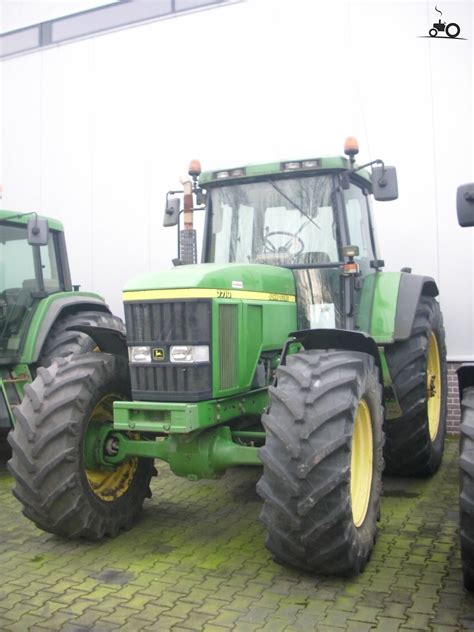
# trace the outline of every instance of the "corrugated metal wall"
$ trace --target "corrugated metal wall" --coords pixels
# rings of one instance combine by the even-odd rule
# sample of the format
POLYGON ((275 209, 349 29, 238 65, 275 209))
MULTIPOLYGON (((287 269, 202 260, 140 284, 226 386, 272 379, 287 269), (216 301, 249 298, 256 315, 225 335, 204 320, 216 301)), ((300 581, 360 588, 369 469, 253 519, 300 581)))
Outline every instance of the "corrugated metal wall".
POLYGON ((434 39, 423 37, 438 16, 431 2, 325 2, 298 0, 250 0, 237 4, 160 21, 7 60, 2 65, 2 135, 4 208, 39 211, 60 218, 65 223, 74 281, 105 294, 116 312, 121 312, 120 290, 129 276, 166 267, 175 253, 174 230, 161 227, 165 191, 176 188, 190 158, 199 157, 205 169, 266 160, 341 153, 345 135, 357 135, 361 146, 360 161, 381 157, 398 168, 400 197, 396 202, 375 205, 379 239, 388 270, 412 265, 414 271, 437 277, 448 330, 449 355, 454 359, 474 358, 473 313, 473 231, 458 228, 455 213, 455 186, 474 179, 473 146, 473 11, 471 2, 443 2, 444 19, 459 23, 464 40, 434 39))

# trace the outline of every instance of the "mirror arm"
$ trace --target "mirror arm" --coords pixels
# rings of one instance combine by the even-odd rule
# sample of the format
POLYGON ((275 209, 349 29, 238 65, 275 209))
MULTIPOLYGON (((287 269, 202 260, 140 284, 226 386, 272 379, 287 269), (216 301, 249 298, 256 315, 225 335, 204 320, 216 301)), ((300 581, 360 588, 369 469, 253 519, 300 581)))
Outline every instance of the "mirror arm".
POLYGON ((353 173, 355 173, 367 167, 374 165, 381 165, 383 173, 385 173, 385 166, 384 162, 380 159, 376 159, 374 160, 357 167, 356 169, 346 169, 343 173, 343 175, 347 175, 353 173))
POLYGON ((354 169, 347 169, 343 171, 342 176, 347 176, 353 173, 356 173, 361 170, 367 167, 374 165, 382 165, 382 175, 378 182, 379 186, 384 186, 384 180, 385 170, 385 166, 384 162, 380 159, 376 159, 360 166, 354 169))

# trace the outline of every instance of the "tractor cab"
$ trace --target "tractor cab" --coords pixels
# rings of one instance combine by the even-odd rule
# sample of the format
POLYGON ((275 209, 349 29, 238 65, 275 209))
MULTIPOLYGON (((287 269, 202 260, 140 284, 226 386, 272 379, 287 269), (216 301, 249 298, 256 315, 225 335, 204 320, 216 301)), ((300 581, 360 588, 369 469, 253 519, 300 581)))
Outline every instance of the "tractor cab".
MULTIPOLYGON (((379 160, 357 167, 353 158, 358 152, 357 142, 352 137, 346 141, 345 152, 348 157, 315 158, 257 165, 200 173, 200 168, 194 160, 190 171, 193 178, 192 191, 200 201, 205 201, 206 225, 203 246, 202 263, 233 264, 265 264, 291 269, 294 274, 298 304, 298 327, 304 329, 320 327, 353 329, 353 315, 357 310, 363 278, 381 268, 384 264, 379 255, 372 214, 370 193, 380 200, 391 200, 397 197, 396 171, 379 160), (364 167, 375 165, 371 175, 364 167)), ((192 203, 189 199, 184 230, 180 232, 180 253, 185 255, 196 250, 189 247, 189 237, 196 237, 192 230, 192 203)), ((177 199, 168 199, 165 224, 170 225, 170 207, 174 207, 176 219, 180 214, 177 199)), ((177 263, 195 263, 195 259, 181 257, 177 263)))
POLYGON ((39 301, 54 293, 71 289, 68 265, 65 253, 64 237, 61 226, 58 222, 50 221, 27 214, 20 215, 5 211, 0 211, 0 363, 10 362, 21 353, 24 336, 31 318, 39 301))

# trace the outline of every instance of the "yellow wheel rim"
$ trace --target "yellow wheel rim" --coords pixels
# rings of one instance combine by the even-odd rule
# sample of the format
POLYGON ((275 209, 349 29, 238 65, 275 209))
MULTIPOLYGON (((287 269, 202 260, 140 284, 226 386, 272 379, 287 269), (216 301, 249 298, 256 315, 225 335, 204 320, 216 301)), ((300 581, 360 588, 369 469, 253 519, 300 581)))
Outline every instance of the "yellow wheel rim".
POLYGON ((438 343, 435 333, 432 332, 429 340, 427 366, 427 409, 430 437, 433 442, 438 434, 441 409, 441 366, 438 343))
MULTIPOLYGON (((133 458, 117 466, 115 470, 101 469, 86 469, 85 472, 90 487, 93 492, 100 500, 108 502, 113 502, 127 492, 133 481, 138 465, 138 458, 133 458)), ((109 422, 113 419, 113 402, 119 399, 123 399, 120 395, 110 394, 100 400, 94 409, 90 419, 89 424, 95 424, 109 422)))
POLYGON ((359 403, 356 413, 352 442, 350 487, 353 522, 356 527, 360 527, 364 522, 367 512, 371 493, 373 466, 373 441, 371 415, 369 407, 363 398, 359 403))

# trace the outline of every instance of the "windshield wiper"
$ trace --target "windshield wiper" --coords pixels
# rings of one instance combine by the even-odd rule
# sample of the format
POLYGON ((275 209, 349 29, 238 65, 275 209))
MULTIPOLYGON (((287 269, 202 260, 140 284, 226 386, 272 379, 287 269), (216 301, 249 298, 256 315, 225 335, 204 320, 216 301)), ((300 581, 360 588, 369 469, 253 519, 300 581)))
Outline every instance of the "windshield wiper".
MULTIPOLYGON (((302 208, 299 206, 282 191, 270 178, 267 182, 283 197, 295 208, 313 224, 321 231, 321 228, 308 214, 304 212, 302 208)), ((296 235, 308 224, 303 224, 297 232, 296 235)))

